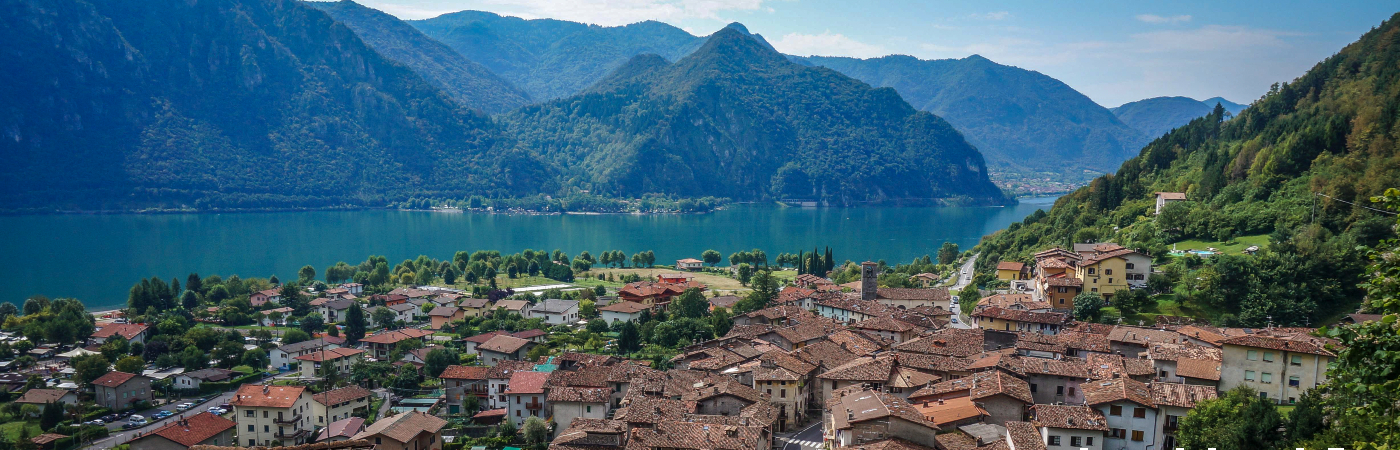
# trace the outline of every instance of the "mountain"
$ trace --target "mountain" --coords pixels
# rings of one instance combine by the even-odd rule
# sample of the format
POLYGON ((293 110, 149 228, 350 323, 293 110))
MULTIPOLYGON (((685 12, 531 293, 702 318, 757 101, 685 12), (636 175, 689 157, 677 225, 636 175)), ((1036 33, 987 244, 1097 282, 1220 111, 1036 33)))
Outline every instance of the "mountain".
POLYGON ((1186 97, 1156 97, 1132 102, 1110 109, 1124 124, 1139 130, 1149 136, 1161 136, 1172 129, 1185 124, 1193 119, 1210 114, 1214 106, 1186 97))
POLYGON ((1102 173, 1116 169, 1120 163, 1135 154, 1147 140, 1140 132, 1122 123, 1112 113, 1062 82, 1041 73, 999 64, 976 55, 961 59, 923 60, 908 56, 893 55, 879 58, 813 57, 800 58, 810 64, 829 68, 876 86, 893 88, 914 107, 942 117, 963 133, 986 157, 991 168, 1019 172, 1049 172, 1079 176, 1086 170, 1102 173))
POLYGON ((407 21, 411 25, 430 37, 449 46, 468 59, 482 64, 512 84, 521 88, 534 100, 550 100, 573 95, 588 87, 637 55, 654 52, 671 62, 689 53, 705 41, 673 26, 654 21, 647 21, 619 27, 607 27, 550 19, 528 20, 479 11, 462 11, 424 20, 407 21))
POLYGON ((673 63, 658 55, 638 55, 580 95, 523 108, 500 117, 510 132, 520 139, 521 145, 562 167, 572 164, 566 184, 593 191, 624 195, 659 193, 693 196, 703 193, 747 200, 770 198, 812 199, 842 206, 867 202, 1001 204, 1008 201, 989 180, 982 157, 947 122, 907 105, 893 89, 873 87, 830 70, 799 65, 736 27, 716 31, 698 50, 673 63))
POLYGON ((1359 288, 1368 258, 1359 248, 1395 236, 1393 214, 1373 205, 1372 199, 1400 185, 1400 146, 1395 138, 1400 129, 1394 111, 1400 110, 1400 54, 1400 17, 1399 13, 1292 82, 1277 86, 1229 121, 1223 105, 1154 140, 1115 173, 1095 179, 1088 186, 1059 198, 1052 208, 987 237, 979 245, 979 278, 988 279, 998 261, 1029 261, 1034 252, 1075 242, 1113 241, 1151 253, 1163 264, 1161 279, 1175 285, 1175 300, 1181 307, 1222 323, 1248 326, 1321 324, 1353 311, 1367 293, 1359 288), (1242 236, 1265 242, 1262 251, 1253 256, 1231 251, 1207 258, 1167 256, 1172 244, 1194 239, 1206 245, 1186 244, 1197 248, 1243 246, 1242 236), (1155 215, 1156 192, 1183 192, 1188 200, 1172 203, 1155 215))
POLYGON ((1221 97, 1212 97, 1201 102, 1212 108, 1217 104, 1221 104, 1226 112, 1230 113, 1232 116, 1237 115, 1248 106, 1232 102, 1221 97))
POLYGON ((8 69, 0 71, 0 181, 0 209, 15 211, 39 209, 260 208, 385 204, 386 199, 414 194, 461 195, 470 192, 533 190, 546 177, 526 155, 492 150, 500 140, 500 129, 488 118, 461 107, 411 70, 381 56, 351 31, 322 12, 292 0, 240 0, 191 2, 180 0, 10 0, 0 21, 0 63, 8 69))
POLYGON ((381 55, 409 67, 435 86, 447 93, 461 105, 491 113, 498 113, 530 103, 529 95, 498 76, 485 67, 466 58, 446 45, 432 39, 395 17, 348 0, 332 2, 309 2, 305 3, 329 14, 332 18, 348 27, 381 55))

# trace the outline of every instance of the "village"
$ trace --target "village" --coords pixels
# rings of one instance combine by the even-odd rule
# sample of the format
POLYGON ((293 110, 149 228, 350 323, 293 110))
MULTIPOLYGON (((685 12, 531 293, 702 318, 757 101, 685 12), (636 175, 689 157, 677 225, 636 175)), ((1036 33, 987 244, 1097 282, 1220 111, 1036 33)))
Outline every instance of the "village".
MULTIPOLYGON (((158 345, 152 339, 166 323, 130 323, 121 312, 101 316, 82 346, 34 345, 21 333, 4 333, 5 344, 33 360, 23 368, 6 360, 0 382, 11 401, 0 408, 19 423, 44 416, 40 434, 23 427, 17 448, 162 450, 198 446, 355 448, 433 450, 535 447, 588 450, 631 449, 835 450, 840 449, 1174 449, 1179 422, 1197 403, 1242 386, 1285 408, 1324 381, 1336 344, 1304 328, 1225 328, 1164 318, 1155 324, 1107 324, 1075 321, 1074 298, 1088 291, 1112 301, 1114 294, 1145 287, 1154 259, 1110 242, 1039 251, 1031 263, 1001 262, 995 272, 1007 289, 957 292, 978 297, 975 303, 961 299, 935 281, 931 287, 879 287, 881 264, 861 263, 859 280, 842 284, 810 272, 784 279, 776 295, 754 310, 730 315, 741 297, 714 292, 696 276, 705 269, 700 259, 679 259, 670 271, 611 290, 583 288, 554 299, 521 294, 493 300, 443 286, 407 286, 372 295, 358 282, 307 290, 308 306, 328 327, 290 344, 254 331, 238 335, 195 360, 237 359, 205 368, 100 363, 95 375, 85 362, 117 348, 158 345), (708 339, 678 339, 674 355, 660 360, 629 358, 620 348, 639 348, 637 327, 664 316, 682 322, 697 297, 706 317, 727 322, 708 339), (447 332, 492 319, 539 325, 464 335, 447 332), (559 345, 558 335, 590 332, 592 345, 559 345), (379 329, 357 338, 342 331, 358 321, 379 329), (374 366, 390 373, 367 377, 374 366)), ((278 288, 248 293, 260 326, 282 327, 295 312, 278 288)), ((1376 320, 1358 313, 1347 321, 1376 320)), ((955 271, 949 281, 971 276, 955 271)))

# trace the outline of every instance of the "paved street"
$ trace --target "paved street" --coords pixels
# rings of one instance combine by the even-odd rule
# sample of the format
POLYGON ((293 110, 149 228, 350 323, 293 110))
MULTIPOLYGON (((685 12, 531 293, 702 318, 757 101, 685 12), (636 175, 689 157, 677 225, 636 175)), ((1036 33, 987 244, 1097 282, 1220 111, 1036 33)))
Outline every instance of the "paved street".
MULTIPOLYGON (((93 442, 89 448, 103 450, 112 448, 144 433, 156 430, 168 423, 206 411, 209 407, 228 402, 233 398, 233 392, 229 392, 216 396, 206 402, 196 405, 189 410, 179 413, 158 421, 154 421, 146 426, 139 428, 127 430, 120 430, 120 426, 125 423, 125 418, 115 423, 115 429, 109 437, 93 442)), ((137 413, 149 418, 151 414, 162 409, 173 410, 174 406, 170 405, 160 408, 155 408, 137 413)), ((109 424, 109 428, 113 428, 113 424, 109 424)), ((175 403, 177 404, 183 402, 183 400, 175 403)))
POLYGON ((783 445, 783 450, 813 450, 822 448, 822 432, 821 421, 817 420, 812 424, 795 435, 789 438, 780 437, 779 440, 787 442, 783 445))
MULTIPOLYGON (((965 262, 954 275, 958 278, 956 283, 950 289, 960 291, 971 284, 976 261, 980 254, 974 254, 965 262)), ((957 322, 948 324, 952 328, 960 328, 967 329, 972 327, 967 322, 967 317, 961 310, 959 302, 953 302, 951 306, 951 311, 957 319, 957 322)), ((969 295, 977 295, 975 291, 969 295)))

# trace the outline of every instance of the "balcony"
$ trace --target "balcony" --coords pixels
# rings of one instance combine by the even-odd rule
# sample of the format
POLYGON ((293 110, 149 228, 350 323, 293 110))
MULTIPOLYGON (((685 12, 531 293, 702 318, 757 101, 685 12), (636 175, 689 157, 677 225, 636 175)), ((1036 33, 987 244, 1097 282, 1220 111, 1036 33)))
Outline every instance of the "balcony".
POLYGON ((539 402, 530 402, 523 405, 528 410, 541 410, 543 405, 539 402))
POLYGON ((490 396, 490 389, 487 387, 470 387, 470 392, 479 396, 490 396))
POLYGON ((294 440, 303 437, 307 434, 307 431, 303 429, 295 429, 290 431, 280 430, 274 434, 274 437, 284 440, 294 440))
POLYGON ((299 422, 302 418, 301 414, 297 413, 288 418, 284 418, 280 414, 274 421, 275 423, 284 424, 293 424, 299 422))

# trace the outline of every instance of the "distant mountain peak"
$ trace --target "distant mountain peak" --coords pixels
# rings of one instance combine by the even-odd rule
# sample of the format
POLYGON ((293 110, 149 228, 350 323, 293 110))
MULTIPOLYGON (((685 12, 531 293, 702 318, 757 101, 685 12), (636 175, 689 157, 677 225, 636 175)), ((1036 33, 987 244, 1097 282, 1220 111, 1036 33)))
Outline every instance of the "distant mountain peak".
POLYGON ((725 29, 729 29, 738 31, 746 35, 751 34, 750 32, 746 27, 746 26, 739 22, 732 22, 723 28, 725 29))

